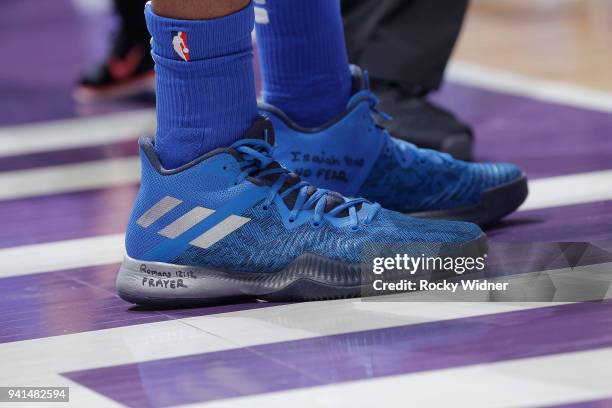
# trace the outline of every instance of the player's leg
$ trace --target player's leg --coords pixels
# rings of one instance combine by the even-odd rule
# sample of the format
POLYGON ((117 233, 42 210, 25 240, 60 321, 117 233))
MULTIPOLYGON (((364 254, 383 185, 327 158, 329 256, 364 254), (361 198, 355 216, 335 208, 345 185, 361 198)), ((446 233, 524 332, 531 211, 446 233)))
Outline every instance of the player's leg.
MULTIPOLYGON (((343 95, 343 88, 327 86, 319 89, 318 100, 312 100, 312 93, 304 91, 310 96, 303 98, 298 87, 286 86, 264 74, 264 90, 271 87, 266 81, 271 81, 276 93, 283 96, 280 106, 275 106, 266 93, 260 109, 273 120, 277 135, 277 147, 275 157, 284 165, 297 172, 313 183, 349 196, 363 196, 393 210, 427 217, 464 220, 485 224, 495 221, 515 210, 524 200, 527 194, 526 178, 518 167, 508 164, 473 164, 455 160, 448 155, 425 149, 419 149, 405 141, 393 138, 380 124, 389 120, 378 108, 378 98, 370 89, 367 73, 353 65, 352 73, 351 96, 340 114, 329 102, 343 95), (283 106, 298 106, 307 103, 316 106, 300 108, 300 112, 287 111, 283 106), (315 112, 329 108, 328 116, 315 112), (321 117, 331 118, 327 123, 322 122, 321 117)), ((300 2, 300 9, 323 8, 329 12, 294 12, 294 2, 283 0, 270 0, 257 6, 261 18, 257 20, 258 45, 264 73, 271 68, 279 78, 296 78, 290 63, 270 66, 275 49, 266 42, 281 43, 289 50, 284 57, 308 67, 313 62, 307 57, 316 52, 321 42, 314 41, 302 42, 297 37, 285 36, 288 27, 309 27, 316 32, 319 26, 341 27, 328 32, 325 42, 342 44, 343 38, 339 8, 331 8, 338 1, 322 0, 300 2), (295 47, 283 42, 287 40, 296 41, 295 47)), ((334 73, 343 72, 336 65, 345 63, 343 59, 327 60, 320 67, 334 73)), ((302 79, 308 84, 316 81, 316 77, 302 79)))
POLYGON ((351 92, 351 79, 343 32, 339 2, 335 0, 317 0, 299 1, 269 0, 261 7, 256 6, 257 36, 263 82, 263 97, 266 102, 278 107, 288 114, 295 121, 301 125, 311 127, 318 126, 344 111, 351 92))
POLYGON ((156 148, 163 166, 170 169, 176 168, 215 148, 229 145, 241 137, 254 121, 257 115, 252 58, 251 30, 253 26, 253 12, 248 0, 154 0, 145 13, 152 38, 152 51, 156 65, 156 101, 158 121, 157 125, 156 148))
POLYGON ((342 0, 342 9, 350 61, 369 71, 372 89, 380 99, 380 106, 395 118, 387 127, 392 135, 416 144, 420 147, 431 148, 452 154, 456 159, 472 159, 472 129, 454 115, 430 101, 428 95, 439 88, 450 55, 461 29, 468 0, 457 0, 449 2, 444 0, 389 0, 382 2, 375 0, 342 0))
POLYGON ((384 243, 406 244, 406 251, 412 256, 440 254, 446 256, 481 256, 485 248, 485 237, 476 225, 465 223, 423 221, 382 209, 380 205, 358 198, 349 198, 314 187, 279 165, 272 157, 274 134, 271 122, 256 115, 252 65, 251 32, 254 22, 253 7, 243 1, 157 0, 145 9, 157 73, 157 104, 158 126, 156 138, 141 138, 142 180, 126 233, 126 256, 116 280, 120 296, 135 303, 171 305, 242 297, 287 300, 325 299, 360 295, 365 250, 384 243))
POLYGON ((249 5, 250 0, 227 0, 223 1, 215 0, 151 0, 154 13, 158 15, 173 19, 192 20, 209 20, 224 17, 243 9, 249 5))

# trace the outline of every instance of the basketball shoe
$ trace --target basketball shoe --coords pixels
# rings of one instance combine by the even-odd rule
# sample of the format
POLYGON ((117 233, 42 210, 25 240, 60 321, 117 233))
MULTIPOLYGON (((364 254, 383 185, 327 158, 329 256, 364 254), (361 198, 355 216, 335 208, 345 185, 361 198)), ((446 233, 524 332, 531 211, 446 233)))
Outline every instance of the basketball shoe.
MULTIPOLYGON (((127 28, 123 28, 116 34, 111 52, 105 60, 93 67, 81 77, 79 84, 72 95, 79 102, 88 102, 126 98, 142 95, 147 96, 153 95, 155 90, 155 82, 154 63, 150 54, 150 36, 130 32, 127 28)), ((142 10, 138 15, 142 19, 142 10)))
POLYGON ((121 266, 117 281, 119 295, 126 300, 137 304, 174 306, 209 301, 249 298, 284 301, 326 299, 359 296, 363 287, 364 250, 387 243, 415 249, 409 255, 435 254, 448 257, 482 256, 486 248, 486 237, 476 225, 469 223, 415 219, 383 208, 362 198, 346 198, 331 191, 314 187, 279 165, 272 157, 274 138, 271 122, 260 117, 243 138, 227 148, 216 149, 177 169, 165 170, 156 155, 153 138, 141 138, 142 182, 126 232, 127 255, 121 266))
POLYGON ((304 128, 294 122, 278 108, 264 103, 260 103, 260 112, 272 120, 277 135, 274 156, 277 161, 313 184, 336 191, 347 196, 360 196, 379 203, 388 209, 421 217, 468 221, 483 225, 496 221, 517 209, 527 196, 527 182, 524 173, 514 164, 470 163, 453 159, 450 155, 427 149, 420 149, 408 142, 391 137, 385 128, 377 124, 376 119, 392 120, 387 115, 377 109, 378 99, 370 90, 366 73, 353 65, 353 93, 344 112, 321 127, 315 128, 304 128))

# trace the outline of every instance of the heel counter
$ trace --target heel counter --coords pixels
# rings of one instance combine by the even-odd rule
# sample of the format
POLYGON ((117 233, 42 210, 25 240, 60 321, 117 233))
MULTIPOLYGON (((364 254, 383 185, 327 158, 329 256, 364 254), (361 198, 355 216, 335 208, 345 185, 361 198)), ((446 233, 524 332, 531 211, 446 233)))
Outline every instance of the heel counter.
POLYGON ((131 213, 128 220, 125 237, 125 247, 127 255, 132 258, 138 258, 142 255, 146 248, 146 234, 141 221, 139 221, 147 209, 148 202, 151 192, 151 186, 154 182, 155 172, 145 151, 142 146, 144 141, 141 139, 139 142, 140 148, 139 153, 141 165, 141 175, 139 188, 135 198, 131 213))

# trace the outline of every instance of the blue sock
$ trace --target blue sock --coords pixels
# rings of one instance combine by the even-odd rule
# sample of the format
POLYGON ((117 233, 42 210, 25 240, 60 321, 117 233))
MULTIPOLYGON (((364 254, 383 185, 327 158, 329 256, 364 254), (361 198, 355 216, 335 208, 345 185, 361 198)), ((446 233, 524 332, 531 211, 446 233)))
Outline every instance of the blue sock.
POLYGON ((228 16, 209 20, 179 20, 162 17, 153 13, 148 3, 145 9, 147 26, 152 36, 152 52, 156 65, 156 90, 157 120, 156 149, 165 168, 175 168, 186 163, 215 148, 228 145, 241 138, 257 116, 257 111, 253 69, 251 33, 254 23, 253 7, 250 5, 244 9, 228 16))
POLYGON ((319 126, 345 109, 351 92, 351 77, 344 37, 339 0, 304 0, 300 1, 278 0, 267 0, 255 6, 257 40, 263 78, 263 100, 281 109, 293 120, 303 126, 319 126))

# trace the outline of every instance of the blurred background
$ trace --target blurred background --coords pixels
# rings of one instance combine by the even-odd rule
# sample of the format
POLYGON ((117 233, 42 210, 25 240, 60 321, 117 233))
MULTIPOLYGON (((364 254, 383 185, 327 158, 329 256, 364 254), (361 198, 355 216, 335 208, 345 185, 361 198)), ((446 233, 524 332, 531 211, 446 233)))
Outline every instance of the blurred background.
MULTIPOLYGON (((610 68, 612 60, 612 49, 609 45, 612 37, 612 3, 606 0, 472 0, 454 55, 454 62, 475 64, 543 79, 559 81, 604 91, 612 91, 610 68)), ((2 37, 0 47, 3 57, 0 66, 0 95, 3 109, 0 113, 0 124, 4 125, 71 117, 92 112, 80 108, 72 99, 73 89, 81 74, 106 56, 111 45, 111 32, 117 25, 111 0, 3 0, 0 18, 2 37)))

